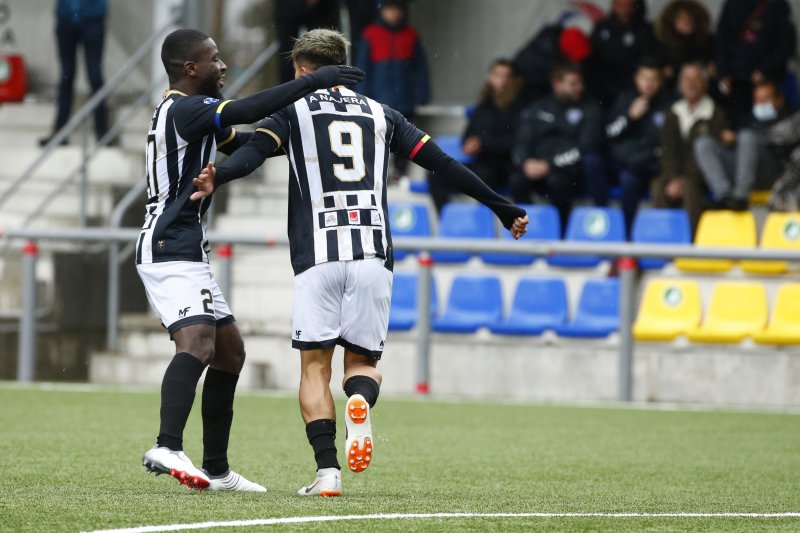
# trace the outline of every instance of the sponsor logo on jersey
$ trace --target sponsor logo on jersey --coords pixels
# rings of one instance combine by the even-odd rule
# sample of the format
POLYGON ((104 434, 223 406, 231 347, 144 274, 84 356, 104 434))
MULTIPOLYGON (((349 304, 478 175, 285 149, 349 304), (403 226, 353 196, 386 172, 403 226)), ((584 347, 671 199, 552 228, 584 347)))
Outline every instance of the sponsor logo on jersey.
POLYGON ((348 219, 350 224, 353 225, 359 225, 360 223, 360 212, 357 210, 350 210, 352 211, 348 211, 348 219))
POLYGON ((338 218, 336 212, 327 212, 324 216, 324 223, 325 227, 330 227, 338 225, 338 218))
POLYGON ((371 221, 372 225, 380 226, 381 222, 381 217, 379 212, 375 210, 371 211, 371 221))
POLYGON ((578 108, 572 108, 566 111, 566 116, 567 122, 571 125, 575 125, 579 123, 583 118, 584 114, 582 109, 578 108))
POLYGON ((218 103, 219 101, 219 99, 208 97, 209 98, 205 98, 203 101, 204 104, 211 104, 218 103))

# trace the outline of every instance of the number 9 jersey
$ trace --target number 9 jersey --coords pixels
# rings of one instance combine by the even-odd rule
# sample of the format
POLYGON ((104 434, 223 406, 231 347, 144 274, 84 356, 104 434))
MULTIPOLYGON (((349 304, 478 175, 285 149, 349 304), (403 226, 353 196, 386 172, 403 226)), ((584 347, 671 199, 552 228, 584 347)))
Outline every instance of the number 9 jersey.
POLYGON ((391 236, 387 221, 387 172, 389 151, 410 158, 429 138, 409 122, 399 112, 344 87, 316 91, 259 123, 256 132, 271 136, 280 146, 284 146, 290 162, 289 207, 288 231, 293 269, 296 275, 315 265, 329 262, 381 258, 389 271, 393 266, 391 236))

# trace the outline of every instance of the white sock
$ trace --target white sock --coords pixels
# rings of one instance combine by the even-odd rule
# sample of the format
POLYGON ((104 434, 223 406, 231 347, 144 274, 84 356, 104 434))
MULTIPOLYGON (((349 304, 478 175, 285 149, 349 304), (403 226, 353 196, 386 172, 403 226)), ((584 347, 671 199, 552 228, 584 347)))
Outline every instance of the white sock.
POLYGON ((328 468, 318 469, 317 473, 317 477, 322 477, 330 475, 339 474, 340 470, 336 468, 332 467, 328 468))

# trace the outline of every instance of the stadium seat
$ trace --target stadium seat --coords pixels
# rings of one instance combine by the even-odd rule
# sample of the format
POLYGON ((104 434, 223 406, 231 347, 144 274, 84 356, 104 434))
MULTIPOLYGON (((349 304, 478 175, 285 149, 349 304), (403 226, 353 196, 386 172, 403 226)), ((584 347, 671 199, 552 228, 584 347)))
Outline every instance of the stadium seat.
MULTIPOLYGON (((800 213, 782 213, 774 212, 768 214, 761 234, 760 249, 766 249, 800 250, 800 213)), ((753 274, 777 275, 786 273, 789 269, 789 263, 785 261, 742 261, 739 266, 746 272, 753 274)))
POLYGON ((800 283, 790 283, 779 286, 771 318, 765 330, 760 332, 756 332, 753 336, 754 341, 760 344, 787 345, 800 344, 800 283))
MULTIPOLYGON (((557 210, 551 205, 537 205, 527 204, 518 206, 526 210, 529 220, 528 231, 520 240, 530 240, 553 241, 560 240, 561 236, 560 222, 557 210)), ((507 265, 531 265, 535 260, 535 256, 492 253, 480 255, 482 259, 486 264, 507 265)), ((500 232, 500 239, 509 241, 513 239, 510 232, 503 228, 500 232)))
MULTIPOLYGON (((756 246, 756 226, 753 212, 737 212, 726 210, 721 211, 706 211, 701 217, 694 243, 698 247, 716 247, 747 248, 756 246)), ((685 271, 710 273, 729 271, 733 265, 732 260, 677 258, 675 263, 678 268, 685 271)))
MULTIPOLYGON (((489 208, 481 204, 451 203, 445 205, 441 213, 437 237, 460 239, 491 239, 496 237, 495 216, 489 208)), ((472 254, 465 252, 433 252, 431 255, 435 262, 448 263, 457 263, 466 262, 472 254)))
MULTIPOLYGON (((422 204, 408 203, 389 204, 389 215, 392 237, 430 237, 431 233, 431 229, 427 205, 422 204)), ((406 257, 409 252, 397 250, 394 253, 394 259, 399 261, 406 257)))
POLYGON ((688 333, 689 339, 695 342, 714 343, 736 343, 763 330, 767 321, 767 295, 764 287, 761 283, 745 282, 720 282, 714 288, 707 314, 700 326, 688 333))
MULTIPOLYGON (((684 209, 659 209, 651 208, 639 210, 633 224, 631 239, 633 243, 652 244, 691 244, 692 240, 691 226, 688 214, 684 209)), ((661 268, 669 262, 665 259, 653 258, 641 258, 638 265, 643 269, 656 269, 661 268)))
POLYGON ((429 185, 427 179, 423 179, 419 180, 415 180, 411 181, 409 186, 411 192, 419 194, 429 194, 430 192, 429 185))
POLYGON ((440 135, 433 139, 436 144, 440 147, 442 151, 457 161, 463 164, 467 164, 474 161, 474 157, 466 155, 462 150, 462 138, 458 135, 440 135))
POLYGON ((591 338, 605 337, 619 329, 619 279, 587 280, 583 287, 577 311, 571 323, 555 327, 554 331, 560 336, 570 337, 591 338))
MULTIPOLYGON (((625 227, 622 212, 617 208, 577 207, 573 210, 568 222, 565 240, 570 241, 593 242, 625 242, 625 227)), ((603 258, 596 256, 577 256, 555 255, 547 258, 547 262, 552 266, 569 267, 593 267, 598 265, 603 258)))
POLYGON ((523 278, 518 283, 510 313, 505 319, 494 324, 490 328, 493 333, 505 335, 539 335, 544 331, 566 323, 568 309, 566 288, 563 279, 531 278, 523 278))
MULTIPOLYGON (((406 331, 411 329, 416 325, 418 316, 417 309, 418 277, 417 273, 395 273, 393 278, 392 297, 388 326, 390 331, 406 331)), ((435 278, 431 277, 431 317, 435 316, 438 308, 435 278)))
POLYGON ((647 284, 633 329, 634 338, 641 341, 671 341, 679 335, 686 335, 690 331, 695 330, 701 322, 702 314, 702 308, 700 290, 697 282, 689 280, 663 279, 654 279, 647 284))
POLYGON ((438 332, 455 333, 472 333, 481 327, 488 327, 500 320, 502 313, 502 299, 500 282, 498 278, 493 276, 465 276, 456 276, 453 282, 449 295, 447 306, 441 317, 433 321, 433 330, 438 332))

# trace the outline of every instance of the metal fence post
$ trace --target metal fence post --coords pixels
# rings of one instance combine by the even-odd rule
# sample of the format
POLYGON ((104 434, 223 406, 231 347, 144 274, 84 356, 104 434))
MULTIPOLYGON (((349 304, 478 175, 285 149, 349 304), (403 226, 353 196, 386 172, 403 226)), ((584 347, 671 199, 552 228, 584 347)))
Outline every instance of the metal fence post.
POLYGON ((229 244, 223 244, 218 246, 217 251, 217 255, 220 260, 220 266, 219 285, 227 303, 230 305, 232 298, 231 290, 232 286, 232 263, 233 247, 229 244))
POLYGON ((119 294, 120 277, 119 260, 119 251, 120 247, 119 242, 115 241, 110 243, 109 247, 108 262, 108 283, 107 306, 107 332, 106 347, 108 351, 116 351, 118 347, 119 294))
POLYGON ((618 263, 621 286, 620 299, 620 341, 619 364, 619 383, 618 400, 627 402, 632 400, 633 380, 633 348, 632 325, 634 318, 634 311, 636 286, 636 269, 637 263, 635 259, 630 257, 620 257, 618 263))
POLYGON ((419 256, 418 262, 419 266, 417 300, 417 372, 416 393, 421 394, 429 394, 429 377, 430 369, 429 358, 431 327, 431 274, 433 261, 428 252, 422 252, 419 256))
POLYGON ((87 227, 88 183, 88 167, 87 158, 89 138, 89 119, 83 121, 81 129, 81 156, 82 160, 80 172, 80 180, 79 191, 80 201, 79 226, 83 228, 87 227))
POLYGON ((19 327, 17 373, 17 380, 21 382, 32 382, 35 377, 36 351, 36 302, 37 298, 36 275, 36 265, 38 250, 36 243, 32 241, 28 241, 23 249, 22 311, 19 327))

